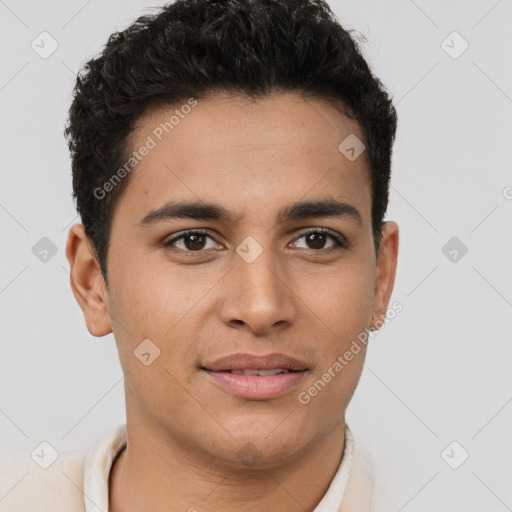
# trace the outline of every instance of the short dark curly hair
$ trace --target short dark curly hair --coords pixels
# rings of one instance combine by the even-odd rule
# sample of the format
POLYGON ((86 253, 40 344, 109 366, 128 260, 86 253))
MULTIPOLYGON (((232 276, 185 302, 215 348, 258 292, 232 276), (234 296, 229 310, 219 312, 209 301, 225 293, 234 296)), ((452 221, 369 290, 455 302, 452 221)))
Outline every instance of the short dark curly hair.
POLYGON ((107 285, 107 256, 112 220, 116 203, 130 181, 128 175, 100 201, 95 193, 127 159, 131 135, 136 123, 148 107, 176 104, 188 98, 203 98, 210 93, 219 91, 256 98, 283 91, 332 100, 343 106, 344 113, 357 120, 363 131, 369 159, 372 190, 372 227, 377 255, 382 233, 383 220, 388 202, 392 147, 397 125, 397 114, 389 96, 379 79, 373 75, 359 48, 359 42, 351 37, 351 30, 344 30, 324 0, 178 0, 161 8, 154 14, 141 16, 126 29, 112 34, 101 53, 84 64, 78 75, 64 132, 72 156, 73 198, 107 285))

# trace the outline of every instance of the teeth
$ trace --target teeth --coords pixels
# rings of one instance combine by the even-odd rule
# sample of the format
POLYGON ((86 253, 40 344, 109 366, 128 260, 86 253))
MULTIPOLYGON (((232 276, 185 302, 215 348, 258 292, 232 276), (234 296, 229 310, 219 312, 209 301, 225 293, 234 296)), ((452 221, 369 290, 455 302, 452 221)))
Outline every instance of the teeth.
POLYGON ((263 376, 270 376, 275 375, 281 373, 286 373, 290 371, 286 369, 270 369, 268 370, 258 370, 258 375, 263 376))
POLYGON ((288 369, 284 369, 276 368, 277 369, 261 370, 254 370, 250 369, 244 370, 231 370, 231 374, 241 375, 252 376, 256 375, 263 376, 271 376, 282 373, 288 373, 289 371, 288 369))

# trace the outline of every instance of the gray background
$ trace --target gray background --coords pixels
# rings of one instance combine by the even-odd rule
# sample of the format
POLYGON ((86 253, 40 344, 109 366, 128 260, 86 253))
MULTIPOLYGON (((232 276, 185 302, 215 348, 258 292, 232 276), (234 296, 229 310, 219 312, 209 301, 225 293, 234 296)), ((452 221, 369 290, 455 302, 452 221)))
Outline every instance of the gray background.
MULTIPOLYGON (((400 223, 401 237, 398 273, 392 301, 399 301, 404 309, 372 341, 360 385, 349 408, 348 420, 356 439, 374 454, 376 467, 399 511, 512 511, 512 387, 510 325, 512 317, 512 69, 512 0, 450 1, 330 1, 342 24, 366 36, 364 51, 369 63, 393 95, 400 118, 394 153, 391 198, 387 217, 400 223), (470 45, 457 59, 445 52, 459 52, 462 42, 449 35, 456 30, 470 45), (457 470, 450 467, 459 461, 464 449, 470 456, 457 470), (458 445, 443 458, 440 453, 455 440, 458 445), (442 247, 454 236, 456 246, 442 247), (461 258, 461 243, 469 250, 461 258)), ((1 342, 0 375, 0 468, 29 453, 45 439, 58 450, 86 448, 107 428, 125 420, 122 375, 112 334, 101 339, 90 336, 69 285, 69 267, 64 252, 68 227, 78 221, 72 200, 69 157, 62 133, 76 73, 82 64, 96 53, 114 30, 123 28, 156 2, 133 0, 47 2, 0 0, 0 127, 1 155, 0 220, 2 245, 0 279, 1 342), (60 46, 48 59, 42 59, 30 46, 42 31, 48 31, 60 46), (56 246, 57 253, 44 264, 31 250, 45 236, 56 246)))

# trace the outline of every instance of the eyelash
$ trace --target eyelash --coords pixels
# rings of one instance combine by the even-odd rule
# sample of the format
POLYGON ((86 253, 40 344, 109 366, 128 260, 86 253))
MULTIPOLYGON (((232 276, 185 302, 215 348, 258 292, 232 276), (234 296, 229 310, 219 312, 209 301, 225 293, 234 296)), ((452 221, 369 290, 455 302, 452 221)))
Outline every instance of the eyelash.
MULTIPOLYGON (((327 254, 342 249, 347 249, 349 246, 348 242, 343 237, 338 235, 334 232, 326 228, 311 228, 307 231, 300 233, 296 241, 303 237, 312 233, 326 234, 334 241, 335 245, 326 249, 308 249, 314 253, 327 254)), ((185 231, 176 237, 163 243, 164 248, 172 247, 170 246, 180 240, 185 238, 189 235, 199 235, 208 237, 215 241, 208 231, 209 230, 194 229, 185 231)), ((196 251, 177 249, 191 255, 199 254, 200 255, 206 251, 205 249, 196 251)), ((305 249, 294 249, 299 251, 305 249)))

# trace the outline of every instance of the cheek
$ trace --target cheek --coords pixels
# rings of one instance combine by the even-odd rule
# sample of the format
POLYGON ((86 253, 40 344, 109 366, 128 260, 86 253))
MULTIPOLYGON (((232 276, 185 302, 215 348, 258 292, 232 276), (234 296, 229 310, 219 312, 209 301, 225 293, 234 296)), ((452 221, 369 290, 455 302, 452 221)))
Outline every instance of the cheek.
POLYGON ((373 292, 375 284, 375 270, 362 266, 357 266, 329 278, 317 295, 318 302, 316 310, 321 320, 330 328, 331 336, 336 339, 335 347, 337 351, 343 350, 345 345, 355 338, 369 326, 372 318, 373 304, 373 292))
POLYGON ((343 411, 350 401, 359 380, 364 362, 368 329, 371 323, 373 306, 373 291, 375 275, 370 268, 355 264, 350 270, 345 269, 329 279, 316 293, 316 304, 310 308, 317 314, 319 326, 326 335, 319 338, 322 349, 317 352, 321 355, 321 363, 309 380, 305 400, 311 399, 310 407, 335 418, 343 411), (332 411, 326 414, 326 410, 332 411))
POLYGON ((169 271, 169 266, 154 265, 150 268, 137 264, 135 260, 132 266, 125 261, 125 265, 116 268, 116 274, 112 276, 111 284, 113 291, 110 311, 114 322, 122 323, 126 329, 121 334, 126 335, 127 330, 132 338, 137 339, 141 336, 163 341, 170 335, 170 331, 185 317, 187 313, 200 298, 203 286, 188 280, 180 273, 169 271))
POLYGON ((154 265, 150 268, 139 268, 137 273, 125 273, 121 267, 117 268, 111 282, 113 293, 109 300, 112 323, 121 364, 125 373, 129 372, 127 379, 133 394, 150 402, 158 402, 159 398, 154 393, 173 398, 178 405, 183 398, 177 381, 183 383, 189 376, 191 366, 197 357, 189 352, 191 347, 195 347, 194 340, 199 336, 198 329, 201 324, 197 317, 205 314, 204 304, 201 299, 212 285, 202 279, 195 281, 182 273, 170 272, 167 268, 154 265))

